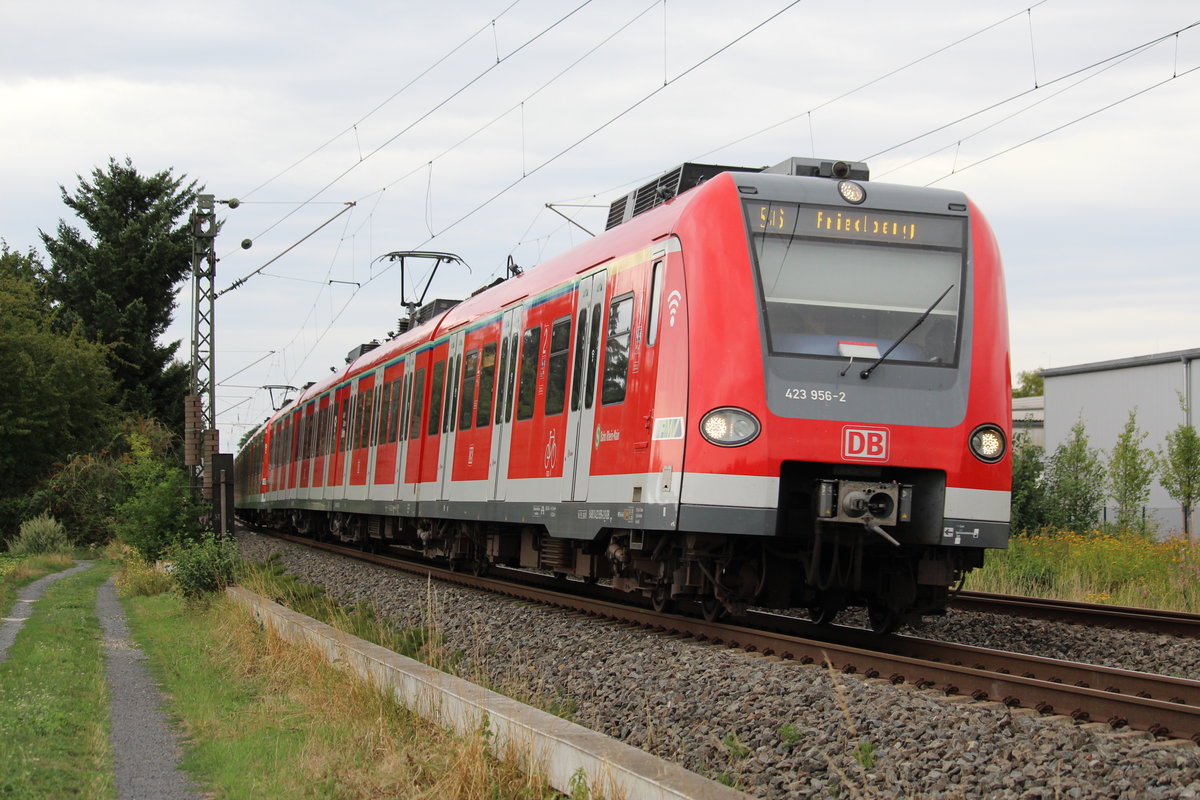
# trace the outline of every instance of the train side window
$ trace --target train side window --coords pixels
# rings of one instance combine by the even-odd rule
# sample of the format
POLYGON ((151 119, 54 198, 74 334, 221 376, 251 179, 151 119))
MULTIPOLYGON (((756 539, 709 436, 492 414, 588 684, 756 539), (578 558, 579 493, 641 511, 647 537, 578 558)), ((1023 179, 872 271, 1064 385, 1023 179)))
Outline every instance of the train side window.
POLYGON ((335 400, 337 408, 335 412, 333 422, 335 434, 331 443, 332 448, 331 452, 342 452, 345 448, 344 444, 346 435, 345 427, 348 409, 347 404, 347 399, 343 398, 340 402, 335 400))
POLYGON ((421 367, 416 373, 413 384, 412 395, 412 405, 410 425, 408 434, 410 439, 416 439, 420 435, 423 412, 423 397, 425 381, 425 368, 421 367))
POLYGON ((579 320, 577 328, 574 361, 572 373, 571 404, 571 411, 578 411, 580 406, 580 393, 582 382, 582 374, 588 326, 588 309, 584 306, 579 313, 579 320))
POLYGON ((664 277, 663 261, 659 260, 654 263, 653 268, 650 302, 650 307, 647 337, 647 346, 654 346, 657 340, 662 301, 662 296, 664 277))
POLYGON ((518 340, 519 334, 515 331, 511 334, 510 341, 510 360, 507 379, 507 396, 505 404, 505 422, 512 422, 513 408, 515 404, 514 388, 518 359, 518 340))
POLYGON ((478 399, 476 417, 476 428, 482 428, 488 426, 491 415, 496 369, 496 342, 484 344, 480 361, 478 399))
POLYGON ((500 363, 498 372, 497 393, 497 401, 495 411, 495 422, 498 426, 503 420, 503 416, 505 404, 505 400, 507 396, 506 388, 506 384, 509 350, 509 342, 506 336, 502 341, 500 363))
POLYGON ((408 424, 409 416, 411 408, 412 388, 412 373, 404 375, 403 384, 400 420, 398 432, 398 439, 402 440, 407 438, 408 424))
POLYGON ((375 412, 372 435, 370 439, 370 443, 377 446, 386 442, 386 430, 390 405, 390 382, 381 381, 375 390, 376 397, 375 404, 375 412))
POLYGON ((391 404, 388 410, 388 444, 396 440, 397 434, 400 429, 400 416, 403 410, 404 380, 398 376, 391 381, 391 404))
POLYGON ((571 317, 567 316, 555 321, 552 326, 550 338, 550 351, 547 370, 547 378, 544 412, 547 416, 561 413, 564 409, 567 384, 567 371, 570 348, 570 331, 571 317))
POLYGON ((386 444, 392 406, 392 381, 381 382, 378 389, 379 395, 377 402, 377 422, 373 439, 375 446, 386 444))
POLYGON ((441 422, 441 417, 443 398, 443 385, 446 362, 438 362, 433 368, 431 383, 431 395, 429 405, 429 424, 427 430, 428 436, 434 436, 438 434, 441 422))
POLYGON ((374 420, 375 400, 375 391, 373 388, 368 390, 361 395, 362 411, 360 415, 360 421, 358 447, 361 449, 369 446, 371 442, 371 433, 374 420))
POLYGON ((473 349, 464 357, 461 399, 459 407, 459 415, 458 426, 460 430, 468 430, 472 426, 479 353, 478 349, 473 349))
POLYGON ((342 440, 341 442, 342 452, 346 452, 349 448, 353 446, 354 436, 354 418, 358 409, 358 397, 351 395, 346 398, 346 419, 342 423, 342 440))
POLYGON ((626 394, 629 357, 630 335, 632 328, 633 300, 632 294, 613 300, 610 307, 604 358, 604 372, 601 391, 601 402, 605 405, 623 402, 626 394))
POLYGON ((457 409, 459 397, 459 379, 461 363, 461 354, 454 357, 453 369, 449 379, 448 390, 448 394, 447 411, 443 421, 443 431, 448 423, 450 432, 455 430, 457 421, 455 413, 457 409))
POLYGON ((598 301, 592 307, 591 327, 589 336, 588 355, 586 362, 588 370, 584 403, 586 409, 591 409, 594 401, 596 386, 596 377, 598 370, 598 361, 599 341, 602 303, 598 301))
POLYGON ((540 350, 541 326, 536 325, 524 331, 520 364, 520 375, 517 405, 517 421, 527 420, 533 417, 540 350))

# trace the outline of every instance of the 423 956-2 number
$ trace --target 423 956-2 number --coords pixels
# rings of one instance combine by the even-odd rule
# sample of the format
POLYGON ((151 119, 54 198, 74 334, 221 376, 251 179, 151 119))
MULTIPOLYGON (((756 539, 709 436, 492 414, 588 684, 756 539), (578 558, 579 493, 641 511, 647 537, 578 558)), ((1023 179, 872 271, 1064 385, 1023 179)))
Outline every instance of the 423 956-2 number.
POLYGON ((826 389, 817 389, 790 387, 785 390, 785 398, 790 400, 803 401, 836 402, 842 403, 846 402, 846 392, 826 389))

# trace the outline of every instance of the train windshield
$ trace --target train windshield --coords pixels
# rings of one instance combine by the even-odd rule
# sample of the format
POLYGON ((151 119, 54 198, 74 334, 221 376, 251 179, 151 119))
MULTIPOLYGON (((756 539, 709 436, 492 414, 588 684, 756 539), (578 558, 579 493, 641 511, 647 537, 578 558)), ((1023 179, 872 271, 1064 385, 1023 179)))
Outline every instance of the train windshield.
POLYGON ((963 292, 965 220, 960 218, 758 201, 746 204, 747 220, 762 294, 769 347, 773 354, 843 358, 876 359, 899 341, 887 361, 950 367, 956 366, 960 326, 960 304, 963 292), (905 333, 928 312, 923 321, 905 337, 905 333))

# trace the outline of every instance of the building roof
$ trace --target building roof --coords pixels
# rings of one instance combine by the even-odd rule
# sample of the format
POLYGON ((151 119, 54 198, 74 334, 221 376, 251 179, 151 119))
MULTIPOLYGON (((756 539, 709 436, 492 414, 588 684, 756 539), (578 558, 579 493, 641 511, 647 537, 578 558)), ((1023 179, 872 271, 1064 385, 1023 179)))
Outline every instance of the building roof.
POLYGON ((1174 362, 1182 362, 1200 359, 1200 348, 1190 349, 1111 360, 1042 370, 1042 377, 1052 377, 1146 366, 1174 362))

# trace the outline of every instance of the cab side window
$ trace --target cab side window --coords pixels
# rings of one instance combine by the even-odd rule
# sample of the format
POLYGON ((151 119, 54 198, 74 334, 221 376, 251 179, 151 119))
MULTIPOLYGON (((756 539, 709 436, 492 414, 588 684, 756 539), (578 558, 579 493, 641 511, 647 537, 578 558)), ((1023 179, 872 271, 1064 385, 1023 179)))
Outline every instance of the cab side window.
POLYGON ((633 306, 633 295, 629 294, 613 300, 610 305, 604 357, 604 370, 601 393, 601 402, 605 405, 623 402, 626 393, 629 359, 630 336, 632 328, 633 306))

